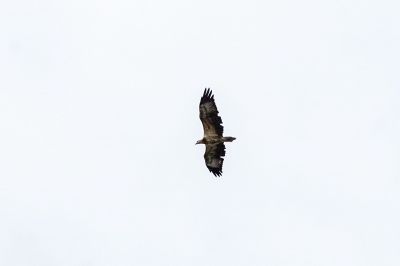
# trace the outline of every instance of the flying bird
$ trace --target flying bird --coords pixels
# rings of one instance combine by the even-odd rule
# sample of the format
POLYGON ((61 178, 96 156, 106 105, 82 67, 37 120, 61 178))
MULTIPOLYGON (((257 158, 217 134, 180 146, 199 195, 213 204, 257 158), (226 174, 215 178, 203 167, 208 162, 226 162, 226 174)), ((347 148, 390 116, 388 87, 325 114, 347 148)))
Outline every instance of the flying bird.
POLYGON ((225 153, 225 147, 224 142, 231 142, 237 138, 233 137, 223 137, 223 131, 222 120, 220 116, 218 116, 218 111, 214 100, 214 96, 211 90, 206 88, 200 101, 199 107, 200 115, 200 119, 202 123, 204 131, 204 137, 196 142, 196 144, 205 144, 206 146, 204 157, 207 168, 216 176, 222 176, 222 169, 225 153))

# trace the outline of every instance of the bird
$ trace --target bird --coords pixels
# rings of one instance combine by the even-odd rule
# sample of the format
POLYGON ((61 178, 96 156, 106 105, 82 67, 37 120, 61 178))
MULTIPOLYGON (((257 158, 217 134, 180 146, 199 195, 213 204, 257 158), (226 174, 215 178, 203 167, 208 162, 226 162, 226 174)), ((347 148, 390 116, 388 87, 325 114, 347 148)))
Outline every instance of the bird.
POLYGON ((228 136, 224 137, 223 132, 222 120, 218 113, 219 113, 217 107, 215 103, 213 92, 210 88, 205 88, 204 92, 200 100, 199 109, 199 116, 203 126, 204 134, 203 138, 197 141, 196 144, 205 144, 206 148, 204 155, 205 163, 209 171, 216 177, 222 176, 222 169, 225 153, 225 146, 224 142, 232 142, 237 138, 228 136))

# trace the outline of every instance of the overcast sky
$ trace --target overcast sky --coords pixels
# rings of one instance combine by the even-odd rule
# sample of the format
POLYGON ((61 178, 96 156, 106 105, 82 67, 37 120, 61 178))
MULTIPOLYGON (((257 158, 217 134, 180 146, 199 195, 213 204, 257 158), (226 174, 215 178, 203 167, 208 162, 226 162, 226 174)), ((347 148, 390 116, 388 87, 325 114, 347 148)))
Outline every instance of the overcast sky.
POLYGON ((314 0, 252 1, 173 1, 97 0, 39 1, 18 0, 0 2, 0 266, 158 266, 162 265, 179 266, 284 266, 400 266, 400 30, 400 4, 396 1, 318 1, 314 0), (203 157, 205 147, 193 144, 204 134, 198 115, 198 103, 205 87, 213 89, 226 134, 237 137, 236 142, 228 143, 222 178, 215 178, 206 168, 203 157))

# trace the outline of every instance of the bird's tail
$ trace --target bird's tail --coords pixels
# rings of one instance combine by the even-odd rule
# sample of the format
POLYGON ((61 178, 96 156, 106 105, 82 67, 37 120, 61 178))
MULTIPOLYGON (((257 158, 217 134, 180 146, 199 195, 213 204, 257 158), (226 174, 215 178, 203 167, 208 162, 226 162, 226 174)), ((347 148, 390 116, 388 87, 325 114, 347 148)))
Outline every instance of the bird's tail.
POLYGON ((223 137, 223 142, 231 142, 237 138, 234 137, 223 137))

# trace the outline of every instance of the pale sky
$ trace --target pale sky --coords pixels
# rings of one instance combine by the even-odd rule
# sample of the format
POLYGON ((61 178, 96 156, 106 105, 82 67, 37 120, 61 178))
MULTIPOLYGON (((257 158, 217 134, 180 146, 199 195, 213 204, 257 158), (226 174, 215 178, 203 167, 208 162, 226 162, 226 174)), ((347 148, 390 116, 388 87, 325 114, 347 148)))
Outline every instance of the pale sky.
POLYGON ((396 1, 293 1, 169 1, 101 0, 37 1, 18 0, 0 2, 0 265, 9 266, 222 266, 400 266, 400 30, 400 4, 396 1), (194 145, 203 133, 198 114, 198 103, 205 87, 212 88, 227 134, 238 138, 234 143, 228 143, 222 178, 215 178, 204 165, 204 146, 194 145))

